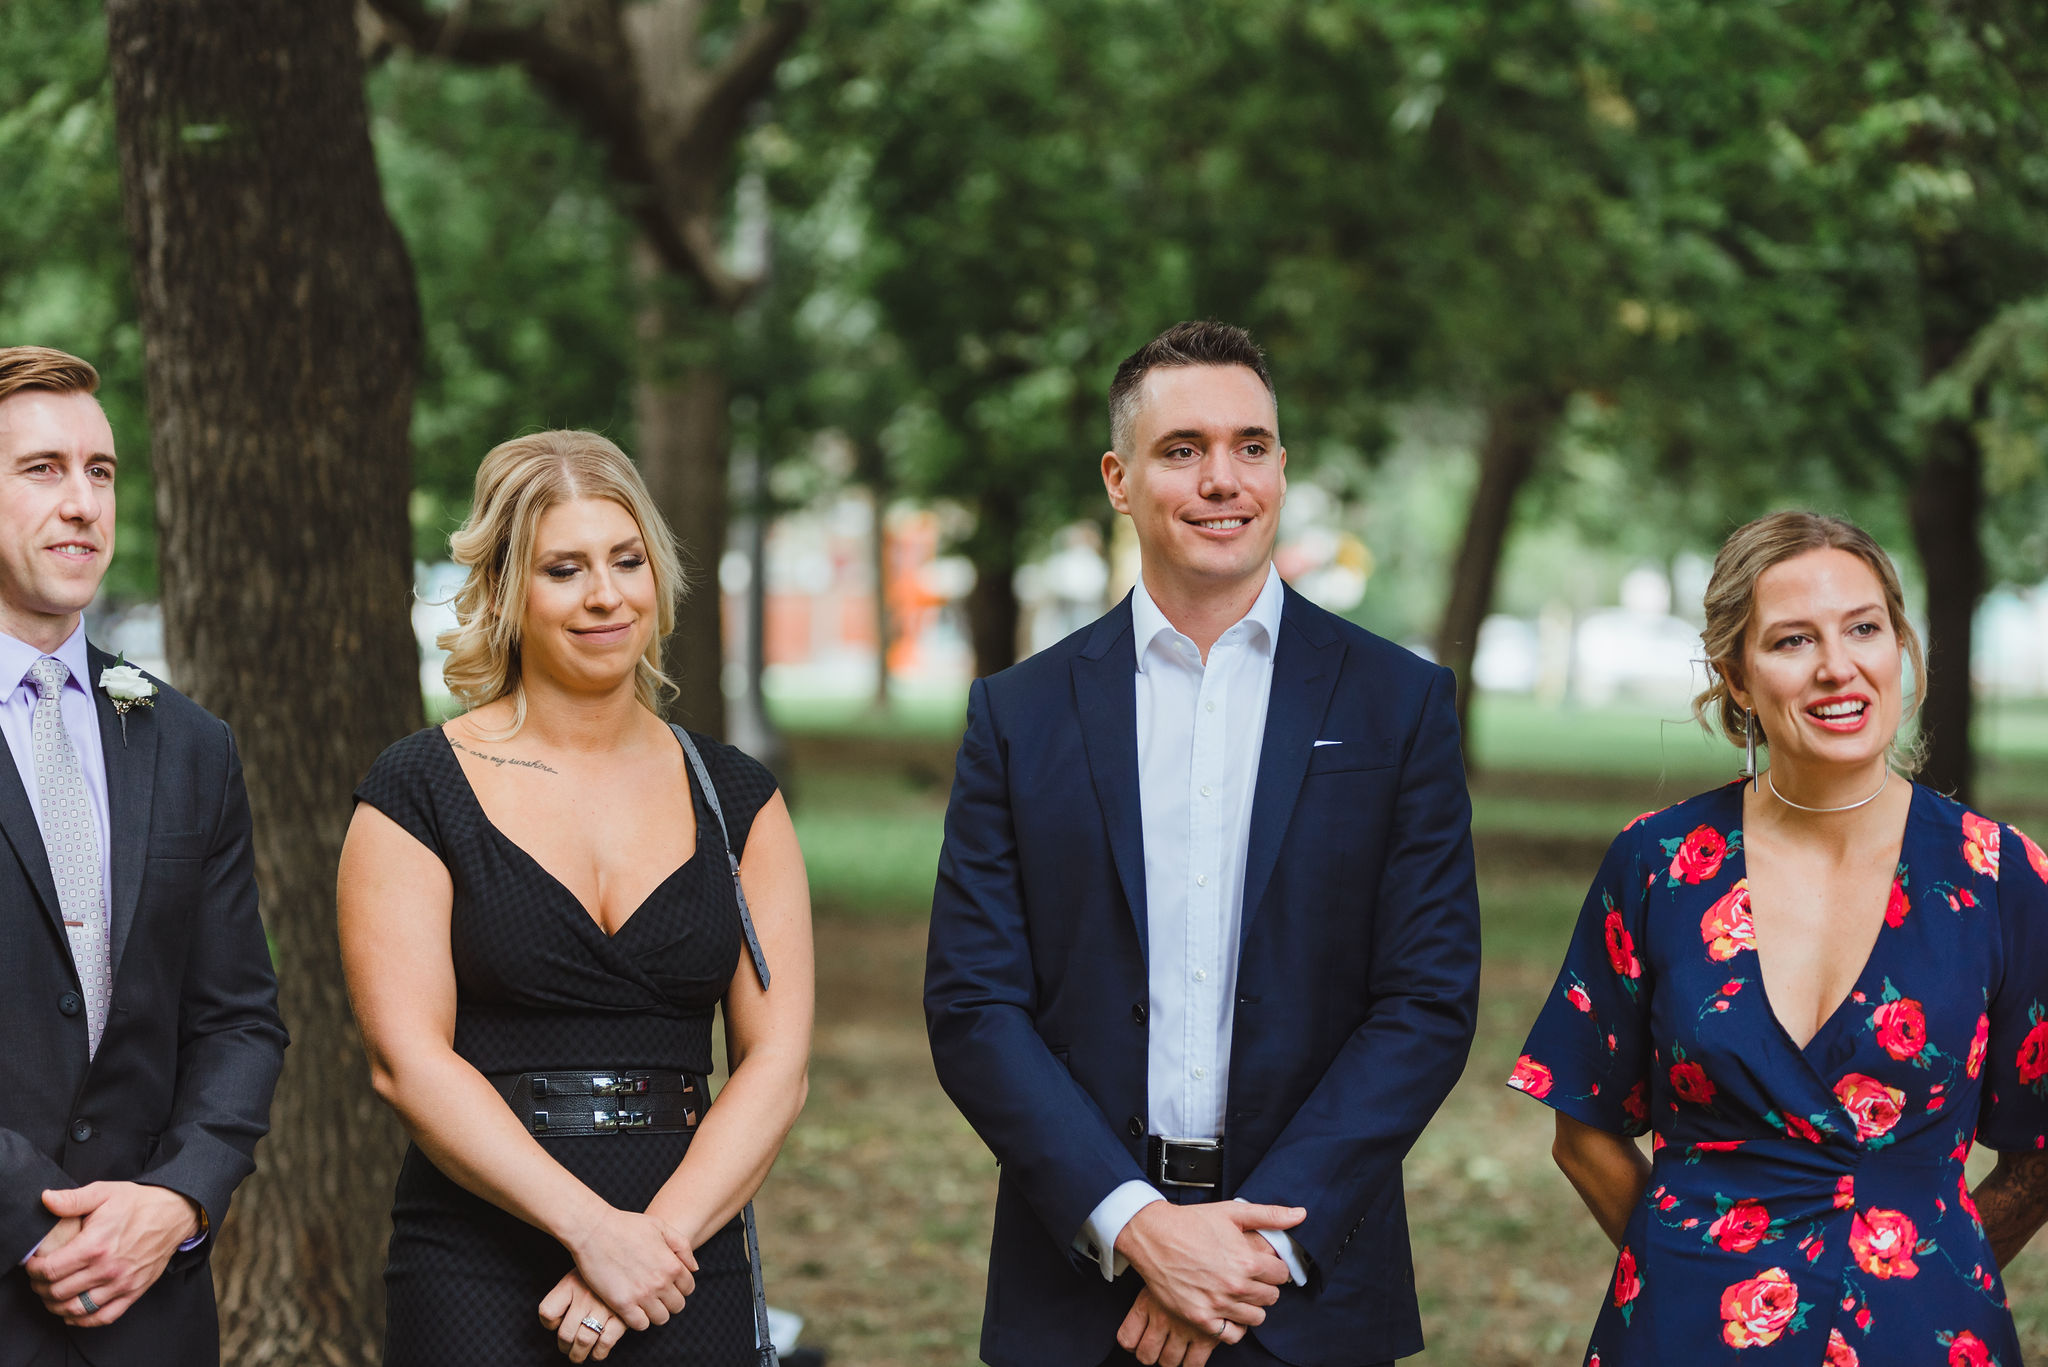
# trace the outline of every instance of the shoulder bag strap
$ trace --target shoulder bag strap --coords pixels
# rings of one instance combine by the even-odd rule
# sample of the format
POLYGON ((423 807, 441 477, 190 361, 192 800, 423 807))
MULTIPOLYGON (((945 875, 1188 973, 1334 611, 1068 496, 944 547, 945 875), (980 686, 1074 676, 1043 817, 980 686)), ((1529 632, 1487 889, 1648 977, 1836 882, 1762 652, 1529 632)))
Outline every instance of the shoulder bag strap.
POLYGON ((751 915, 741 880, 739 860, 733 852, 728 829, 714 784, 698 749, 682 727, 671 724, 671 729, 678 739, 697 778, 699 786, 718 824, 729 867, 745 940, 763 990, 769 987, 770 975, 751 915))

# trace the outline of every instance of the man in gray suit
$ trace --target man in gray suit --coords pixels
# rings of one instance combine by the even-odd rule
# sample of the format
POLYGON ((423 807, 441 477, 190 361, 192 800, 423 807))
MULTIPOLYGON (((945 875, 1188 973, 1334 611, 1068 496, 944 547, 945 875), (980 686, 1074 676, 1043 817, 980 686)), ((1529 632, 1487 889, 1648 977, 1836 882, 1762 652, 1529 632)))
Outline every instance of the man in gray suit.
POLYGON ((229 729, 182 696, 86 642, 81 619, 107 570, 115 538, 114 445, 90 364, 42 347, 0 349, 0 876, 0 1147, 0 1367, 214 1367, 220 1354, 209 1255, 233 1190, 252 1170, 286 1043, 254 887, 249 806, 229 729))

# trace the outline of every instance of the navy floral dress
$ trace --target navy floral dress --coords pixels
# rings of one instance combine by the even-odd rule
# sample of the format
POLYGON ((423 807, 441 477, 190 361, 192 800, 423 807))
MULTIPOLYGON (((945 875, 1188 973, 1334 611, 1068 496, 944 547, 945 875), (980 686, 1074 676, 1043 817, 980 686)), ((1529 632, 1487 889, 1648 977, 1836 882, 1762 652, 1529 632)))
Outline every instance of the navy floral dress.
POLYGON ((1730 1363, 1808 1367, 2021 1367, 2004 1288, 1963 1174, 1972 1140, 2002 1152, 2048 1147, 2048 856, 2027 837, 1916 786, 1883 926, 1853 991, 1802 1050, 1791 1041, 1766 997, 1754 944, 1742 845, 1742 790, 1738 783, 1636 819, 1613 843, 1587 900, 1555 988, 1541 1012, 1508 1084, 1589 1125, 1618 1135, 1652 1134, 1653 1166, 1645 1198, 1633 1213, 1586 1356, 1588 1367, 1730 1363))

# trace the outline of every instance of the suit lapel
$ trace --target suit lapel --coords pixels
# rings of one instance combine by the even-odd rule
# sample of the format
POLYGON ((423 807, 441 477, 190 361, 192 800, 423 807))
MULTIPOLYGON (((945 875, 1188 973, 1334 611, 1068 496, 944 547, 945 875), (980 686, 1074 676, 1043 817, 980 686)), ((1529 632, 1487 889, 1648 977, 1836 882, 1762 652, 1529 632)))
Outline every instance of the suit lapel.
POLYGON ((1147 914, 1136 729, 1136 655, 1132 635, 1129 597, 1100 621, 1089 643, 1073 662, 1072 669, 1078 714, 1094 790, 1104 815, 1114 862, 1136 926, 1139 943, 1149 958, 1147 914))
POLYGON ((37 818, 22 778, 10 754, 5 754, 6 762, 0 765, 0 829, 13 849, 51 924, 69 954, 69 940, 63 924, 61 907, 37 818))
MULTIPOLYGON (((108 897, 111 962, 117 976, 123 948, 134 918, 143 874, 152 812, 157 740, 157 727, 152 707, 130 708, 125 727, 105 690, 91 685, 100 731, 108 795, 111 883, 108 897)), ((116 660, 95 647, 88 652, 94 679, 116 660)))
POLYGON ((1305 603, 1292 589, 1286 591, 1250 820, 1240 931, 1240 947, 1258 911, 1275 867, 1320 726, 1326 714, 1344 656, 1342 640, 1313 619, 1305 603))

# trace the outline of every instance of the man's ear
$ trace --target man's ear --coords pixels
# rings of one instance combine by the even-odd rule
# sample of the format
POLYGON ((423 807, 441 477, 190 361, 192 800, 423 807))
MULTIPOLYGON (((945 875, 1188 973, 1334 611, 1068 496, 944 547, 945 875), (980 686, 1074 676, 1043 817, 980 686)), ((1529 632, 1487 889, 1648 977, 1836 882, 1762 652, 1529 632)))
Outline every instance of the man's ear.
POLYGON ((1125 484, 1127 471, 1122 458, 1115 450, 1109 450, 1103 454, 1100 464, 1101 474, 1109 500, 1114 510, 1125 515, 1129 515, 1128 496, 1125 484))

